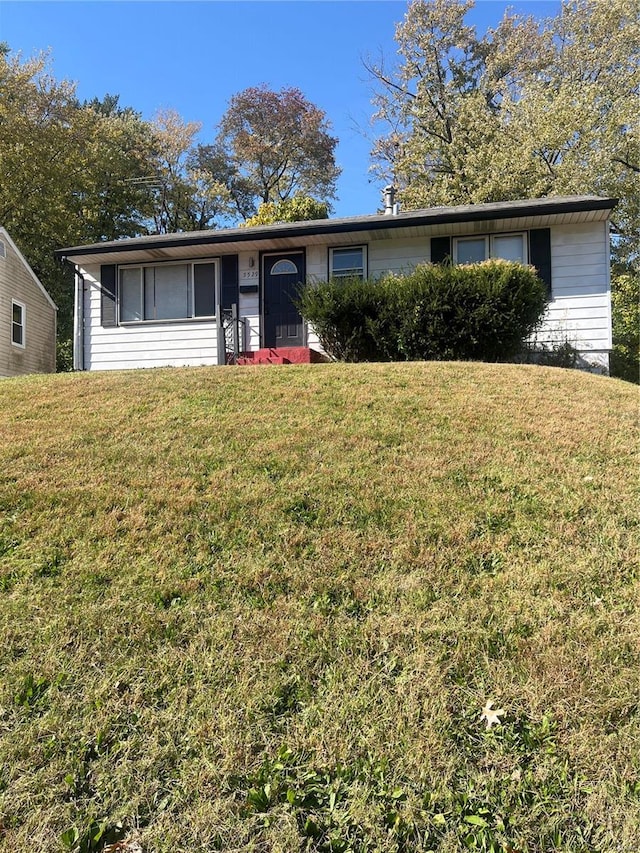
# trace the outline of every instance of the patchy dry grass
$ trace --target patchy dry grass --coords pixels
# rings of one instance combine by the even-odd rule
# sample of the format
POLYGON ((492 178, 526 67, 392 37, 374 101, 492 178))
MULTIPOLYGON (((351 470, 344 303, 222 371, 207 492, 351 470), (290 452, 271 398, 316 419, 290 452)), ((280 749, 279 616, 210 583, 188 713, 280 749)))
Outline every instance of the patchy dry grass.
POLYGON ((640 847, 638 400, 635 387, 614 380, 545 368, 459 364, 411 364, 177 370, 28 378, 0 383, 0 848, 9 851, 140 851, 158 853, 209 851, 482 851, 526 853, 556 850, 637 853, 640 847), (505 713, 488 729, 480 712, 489 699, 505 713))

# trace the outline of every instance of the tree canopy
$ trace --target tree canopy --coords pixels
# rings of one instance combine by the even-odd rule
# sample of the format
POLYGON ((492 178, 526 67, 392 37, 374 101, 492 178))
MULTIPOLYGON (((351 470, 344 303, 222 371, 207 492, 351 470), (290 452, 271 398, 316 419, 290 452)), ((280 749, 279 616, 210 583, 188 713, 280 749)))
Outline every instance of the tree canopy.
POLYGON ((43 54, 24 61, 5 48, 0 53, 0 221, 16 241, 58 305, 60 334, 64 337, 70 334, 72 294, 68 276, 54 259, 53 250, 65 245, 136 235, 150 211, 148 194, 137 181, 146 174, 153 141, 149 128, 133 110, 118 108, 118 97, 110 96, 82 104, 76 99, 75 86, 65 81, 57 82, 48 72, 48 57, 43 54))
POLYGON ((623 251, 628 251, 640 225, 640 205, 637 184, 640 160, 637 114, 640 85, 640 24, 636 0, 564 0, 558 16, 539 21, 507 11, 498 26, 479 36, 465 20, 474 0, 414 0, 396 31, 399 61, 394 67, 382 61, 365 63, 377 85, 375 119, 384 126, 373 153, 374 167, 380 179, 397 183, 400 201, 408 208, 445 204, 470 203, 578 193, 593 193, 620 198, 613 222, 623 251))
POLYGON ((247 201, 256 209, 257 203, 282 202, 298 194, 326 200, 334 199, 336 194, 336 181, 341 171, 335 163, 335 150, 338 140, 329 134, 329 124, 323 111, 307 100, 298 88, 284 88, 277 93, 262 85, 249 88, 233 96, 220 123, 218 141, 219 150, 224 153, 226 163, 233 168, 229 189, 239 188, 244 203, 238 205, 240 214, 247 216, 247 201))
POLYGON ((53 254, 60 247, 137 235, 214 228, 223 223, 236 223, 256 215, 261 202, 260 218, 271 216, 271 221, 326 217, 339 171, 333 158, 337 140, 331 136, 324 112, 309 102, 298 89, 284 89, 276 94, 262 85, 234 96, 211 144, 200 143, 201 123, 184 121, 174 110, 163 111, 149 122, 131 108, 120 106, 117 94, 79 102, 74 83, 56 80, 50 71, 47 53, 25 59, 0 42, 0 222, 9 231, 59 306, 59 339, 64 340, 71 336, 73 291, 70 270, 60 267, 53 254))
POLYGON ((328 203, 320 202, 311 197, 298 194, 292 197, 279 202, 263 202, 258 209, 256 215, 250 218, 243 223, 246 227, 271 224, 281 222, 293 222, 324 219, 328 219, 328 203))

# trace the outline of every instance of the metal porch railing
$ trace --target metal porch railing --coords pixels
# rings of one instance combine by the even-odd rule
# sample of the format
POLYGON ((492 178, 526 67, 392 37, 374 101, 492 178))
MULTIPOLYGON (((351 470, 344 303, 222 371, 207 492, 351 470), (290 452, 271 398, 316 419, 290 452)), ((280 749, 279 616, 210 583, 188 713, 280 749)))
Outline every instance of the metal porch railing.
POLYGON ((240 354, 247 349, 246 338, 246 324, 244 318, 239 317, 238 312, 238 307, 235 302, 230 309, 223 309, 222 314, 222 328, 224 337, 225 349, 225 364, 236 364, 240 354))

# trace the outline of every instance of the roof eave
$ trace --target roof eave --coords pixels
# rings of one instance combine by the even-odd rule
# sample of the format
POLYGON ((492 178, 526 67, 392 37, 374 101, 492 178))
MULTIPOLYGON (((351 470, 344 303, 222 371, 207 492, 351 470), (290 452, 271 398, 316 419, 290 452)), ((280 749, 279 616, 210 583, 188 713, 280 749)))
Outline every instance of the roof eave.
POLYGON ((159 250, 188 246, 218 245, 275 239, 302 238, 313 235, 334 235, 416 226, 431 226, 502 219, 511 219, 543 213, 549 215, 612 210, 619 201, 613 198, 587 197, 527 200, 520 202, 495 203, 431 209, 401 213, 394 215, 382 215, 336 220, 318 220, 285 224, 196 232, 168 235, 164 238, 155 235, 66 248, 56 251, 56 256, 62 260, 71 259, 77 255, 102 255, 130 250, 155 249, 159 250))

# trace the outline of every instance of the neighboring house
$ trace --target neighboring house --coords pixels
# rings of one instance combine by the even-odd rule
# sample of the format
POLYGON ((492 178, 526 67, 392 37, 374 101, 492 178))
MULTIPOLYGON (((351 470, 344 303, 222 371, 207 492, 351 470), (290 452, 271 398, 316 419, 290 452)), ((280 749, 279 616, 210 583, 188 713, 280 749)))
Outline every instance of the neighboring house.
POLYGON ((134 238, 60 250, 57 255, 74 265, 76 272, 75 329, 75 368, 89 370, 164 366, 224 364, 232 347, 222 324, 233 310, 238 319, 238 349, 253 352, 271 348, 274 359, 305 360, 304 352, 321 350, 313 330, 304 323, 290 297, 300 282, 312 282, 342 275, 379 276, 387 272, 401 273, 422 262, 472 262, 495 256, 535 265, 549 292, 549 305, 537 341, 545 346, 571 343, 595 369, 607 371, 611 346, 609 247, 609 217, 616 200, 596 197, 563 197, 427 209, 400 213, 387 192, 385 213, 369 216, 134 238))
POLYGON ((0 377, 10 377, 23 374, 56 372, 56 324, 57 310, 56 306, 5 229, 0 227, 0 377))

